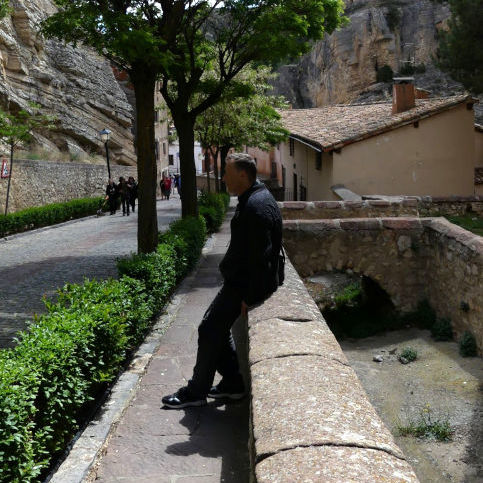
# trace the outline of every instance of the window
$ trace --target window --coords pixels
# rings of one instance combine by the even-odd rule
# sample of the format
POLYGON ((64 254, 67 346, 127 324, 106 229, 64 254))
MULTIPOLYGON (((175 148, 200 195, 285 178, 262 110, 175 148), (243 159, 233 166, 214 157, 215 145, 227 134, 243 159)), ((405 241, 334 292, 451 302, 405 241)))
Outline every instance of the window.
POLYGON ((290 138, 289 141, 289 148, 290 156, 294 156, 294 139, 290 138))
POLYGON ((158 160, 159 160, 159 141, 156 140, 155 143, 155 159, 158 160))
POLYGON ((171 154, 170 153, 168 157, 169 159, 169 165, 174 165, 174 156, 171 154))
POLYGON ((320 171, 322 168, 322 153, 320 152, 316 152, 315 155, 315 169, 320 171))
POLYGON ((271 178, 273 179, 277 178, 277 166, 276 162, 271 162, 271 178))
POLYGON ((163 142, 163 155, 166 155, 166 144, 167 143, 163 142))
POLYGON ((154 121, 155 123, 159 122, 159 111, 156 109, 154 112, 154 121))
POLYGON ((285 190, 286 184, 286 169, 283 165, 282 168, 282 185, 285 190))

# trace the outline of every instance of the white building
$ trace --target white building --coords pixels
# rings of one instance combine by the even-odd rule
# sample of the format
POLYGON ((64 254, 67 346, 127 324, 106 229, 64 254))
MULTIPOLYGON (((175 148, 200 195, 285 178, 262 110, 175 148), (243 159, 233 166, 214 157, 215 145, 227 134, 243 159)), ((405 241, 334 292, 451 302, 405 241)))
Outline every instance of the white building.
MULTIPOLYGON (((181 174, 180 164, 179 145, 179 140, 176 140, 169 144, 169 172, 172 174, 181 174)), ((196 173, 198 175, 203 172, 203 155, 201 147, 199 143, 195 141, 194 150, 194 157, 196 173)))

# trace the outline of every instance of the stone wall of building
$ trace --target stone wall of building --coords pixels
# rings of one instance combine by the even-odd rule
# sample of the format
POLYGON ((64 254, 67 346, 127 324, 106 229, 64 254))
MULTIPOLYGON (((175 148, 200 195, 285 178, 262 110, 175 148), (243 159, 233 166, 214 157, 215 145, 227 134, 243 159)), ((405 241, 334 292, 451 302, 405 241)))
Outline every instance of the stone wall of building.
MULTIPOLYGON (((105 193, 105 188, 108 178, 106 165, 97 165, 76 163, 23 160, 14 160, 10 191, 8 213, 35 206, 40 206, 51 203, 68 201, 77 198, 101 196, 105 193)), ((111 165, 111 175, 115 181, 121 176, 134 176, 137 180, 137 168, 132 166, 111 165)), ((8 179, 0 179, 0 213, 4 213, 8 179)))
POLYGON ((308 481, 355 481, 363 483, 382 481, 413 483, 418 481, 413 471, 369 401, 356 375, 295 270, 288 261, 285 282, 274 295, 262 305, 250 312, 248 322, 249 368, 251 379, 251 464, 257 483, 308 481))
POLYGON ((382 217, 415 216, 423 217, 449 215, 463 215, 467 212, 483 215, 483 196, 446 198, 426 197, 408 197, 398 199, 369 199, 358 201, 339 201, 283 202, 279 203, 284 219, 290 220, 303 219, 363 218, 382 217))
POLYGON ((480 355, 483 349, 483 238, 448 222, 443 218, 398 217, 393 218, 338 219, 320 220, 292 220, 284 222, 284 244, 296 269, 303 278, 321 271, 348 270, 367 276, 376 281, 389 295, 396 308, 404 312, 415 309, 418 303, 427 298, 439 317, 448 317, 452 322, 455 336, 459 337, 465 330, 469 330, 475 335, 480 355))

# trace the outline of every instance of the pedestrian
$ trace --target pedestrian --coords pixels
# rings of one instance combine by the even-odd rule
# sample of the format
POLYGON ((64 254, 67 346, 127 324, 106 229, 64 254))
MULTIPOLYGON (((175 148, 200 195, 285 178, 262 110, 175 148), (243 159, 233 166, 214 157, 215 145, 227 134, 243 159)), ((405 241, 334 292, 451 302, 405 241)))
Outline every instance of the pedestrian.
POLYGON ((240 315, 246 317, 249 309, 264 302, 279 286, 278 267, 278 260, 282 242, 282 217, 276 201, 264 185, 256 180, 256 163, 250 155, 243 153, 232 153, 227 158, 224 180, 230 193, 238 196, 238 203, 231 225, 231 240, 226 253, 219 266, 223 279, 223 285, 206 312, 198 329, 198 346, 197 357, 192 376, 187 385, 176 392, 161 398, 165 407, 175 409, 206 404, 206 397, 218 399, 226 398, 234 400, 242 398, 245 394, 245 386, 240 371, 235 347, 231 332, 232 325, 240 315), (217 386, 212 386, 216 370, 223 377, 217 386))
POLYGON ((127 182, 124 177, 121 176, 119 179, 118 190, 121 200, 121 201, 123 216, 127 215, 128 216, 130 215, 129 194, 129 188, 127 182))
POLYGON ((163 178, 164 189, 164 193, 167 199, 168 200, 169 200, 171 192, 171 178, 168 176, 167 176, 163 178))
POLYGON ((131 207, 131 210, 134 214, 135 210, 135 203, 138 196, 138 186, 134 178, 135 177, 129 176, 127 184, 128 184, 129 194, 129 203, 131 207))
POLYGON ((117 195, 117 187, 113 180, 111 179, 110 178, 106 187, 106 199, 108 202, 110 211, 110 215, 114 215, 116 211, 117 195))
POLYGON ((165 186, 164 182, 165 176, 163 173, 162 178, 160 182, 161 196, 162 201, 164 198, 165 200, 166 195, 165 192, 165 186))

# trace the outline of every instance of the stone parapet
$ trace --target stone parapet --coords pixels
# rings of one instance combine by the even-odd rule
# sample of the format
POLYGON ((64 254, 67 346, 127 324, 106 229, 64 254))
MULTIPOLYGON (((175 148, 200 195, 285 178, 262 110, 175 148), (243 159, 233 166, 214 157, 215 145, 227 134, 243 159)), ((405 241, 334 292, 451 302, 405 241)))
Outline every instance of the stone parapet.
POLYGON ((357 481, 362 483, 375 481, 410 482, 418 481, 412 469, 370 403, 356 375, 292 265, 288 261, 285 284, 261 306, 251 311, 248 323, 249 363, 251 378, 251 457, 255 480, 260 483, 286 482, 291 483, 306 481, 323 482, 357 481))
MULTIPOLYGON (((42 206, 50 203, 63 202, 78 198, 101 196, 104 195, 108 177, 106 164, 96 165, 79 163, 26 160, 14 160, 9 199, 9 213, 35 206, 42 206)), ((111 169, 111 175, 115 181, 121 176, 127 177, 132 176, 137 180, 137 167, 112 164, 111 169)), ((0 179, 0 212, 4 211, 8 179, 0 179)))
POLYGON ((421 300, 427 299, 436 311, 437 316, 451 319, 455 337, 459 337, 464 331, 469 330, 474 334, 480 355, 483 349, 483 238, 453 224, 442 218, 395 217, 385 218, 314 220, 284 220, 284 245, 299 274, 304 277, 323 271, 350 270, 375 280, 389 295, 396 308, 403 312, 413 311, 421 300))
POLYGON ((410 196, 394 199, 368 199, 360 201, 325 201, 295 202, 278 202, 285 220, 302 219, 362 218, 412 216, 423 216, 421 217, 448 215, 463 215, 469 212, 483 214, 483 196, 439 198, 427 196, 423 197, 410 196))

